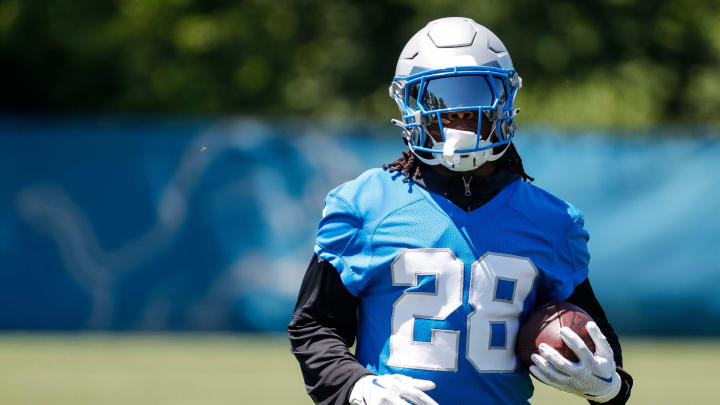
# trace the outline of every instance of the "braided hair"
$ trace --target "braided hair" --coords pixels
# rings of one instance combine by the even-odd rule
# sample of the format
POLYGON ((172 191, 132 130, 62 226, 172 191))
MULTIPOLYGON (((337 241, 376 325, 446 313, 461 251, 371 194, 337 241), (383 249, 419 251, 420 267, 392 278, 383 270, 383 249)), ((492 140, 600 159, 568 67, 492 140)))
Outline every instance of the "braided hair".
MULTIPOLYGON (((404 176, 403 182, 408 182, 412 177, 421 178, 420 161, 411 151, 404 150, 401 155, 397 160, 382 165, 383 169, 387 170, 391 173, 398 172, 404 176)), ((495 164, 521 176, 524 181, 534 181, 534 178, 528 175, 525 171, 523 165, 522 160, 513 143, 510 143, 506 152, 495 164)))
POLYGON ((390 163, 383 164, 382 168, 389 171, 391 173, 398 172, 404 176, 403 182, 408 182, 412 177, 420 178, 421 174, 419 165, 419 161, 413 153, 407 150, 403 150, 401 156, 396 160, 390 163))

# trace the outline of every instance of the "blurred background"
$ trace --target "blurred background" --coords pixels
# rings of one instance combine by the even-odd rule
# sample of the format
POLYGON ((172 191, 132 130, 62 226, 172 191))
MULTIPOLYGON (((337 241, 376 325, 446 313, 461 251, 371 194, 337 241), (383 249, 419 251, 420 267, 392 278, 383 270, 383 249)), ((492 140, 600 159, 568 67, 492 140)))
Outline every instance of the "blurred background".
MULTIPOLYGON (((593 0, 581 2, 493 1, 414 1, 115 0, 0 0, 0 376, 0 404, 266 404, 307 403, 298 366, 289 353, 285 330, 313 244, 325 194, 335 186, 398 156, 405 146, 388 120, 399 115, 387 92, 400 51, 409 38, 433 18, 465 15, 492 29, 504 41, 524 82, 516 103, 521 109, 515 143, 535 184, 582 208, 591 237, 591 281, 624 345, 625 366, 637 380, 631 404, 716 403, 711 384, 720 374, 713 365, 720 361, 720 101, 720 2, 707 0, 593 0)), ((533 404, 580 404, 584 402, 539 386, 533 404)))

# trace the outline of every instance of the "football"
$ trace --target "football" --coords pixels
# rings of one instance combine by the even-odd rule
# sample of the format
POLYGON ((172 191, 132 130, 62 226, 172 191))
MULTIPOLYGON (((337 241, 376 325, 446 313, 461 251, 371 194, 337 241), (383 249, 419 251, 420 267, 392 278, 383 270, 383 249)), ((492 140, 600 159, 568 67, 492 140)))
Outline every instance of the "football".
POLYGON ((595 346, 585 326, 592 318, 580 308, 567 302, 552 302, 541 306, 532 311, 521 326, 517 336, 516 352, 523 363, 528 367, 534 364, 531 359, 531 353, 539 353, 538 347, 541 343, 545 343, 552 347, 570 361, 577 362, 578 358, 575 354, 561 339, 559 331, 561 327, 565 326, 570 328, 581 337, 591 352, 595 353, 595 346))

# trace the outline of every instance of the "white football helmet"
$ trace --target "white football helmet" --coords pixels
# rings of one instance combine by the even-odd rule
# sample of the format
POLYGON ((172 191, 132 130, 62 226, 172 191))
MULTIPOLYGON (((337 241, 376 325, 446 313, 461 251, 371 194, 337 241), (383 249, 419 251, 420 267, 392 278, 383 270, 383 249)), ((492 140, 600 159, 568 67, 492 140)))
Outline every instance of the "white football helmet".
POLYGON ((403 137, 412 152, 422 161, 431 165, 440 164, 454 171, 466 171, 476 169, 486 162, 498 160, 509 147, 515 131, 514 118, 520 109, 514 109, 513 102, 522 82, 512 65, 509 53, 498 37, 488 29, 469 18, 450 17, 432 21, 412 37, 401 53, 389 92, 401 111, 402 120, 392 120, 394 124, 403 128, 403 137), (475 132, 442 127, 441 114, 468 110, 477 112, 478 126, 475 132), (436 121, 442 135, 441 143, 429 135, 427 126, 436 121), (492 123, 491 131, 483 137, 481 130, 481 113, 492 123))

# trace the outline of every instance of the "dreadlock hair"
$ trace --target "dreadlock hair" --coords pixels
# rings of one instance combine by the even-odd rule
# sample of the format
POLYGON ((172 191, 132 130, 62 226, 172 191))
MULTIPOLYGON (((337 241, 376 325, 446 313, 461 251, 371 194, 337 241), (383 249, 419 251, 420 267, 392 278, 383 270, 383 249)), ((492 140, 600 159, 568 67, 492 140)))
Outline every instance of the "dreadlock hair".
POLYGON ((524 182, 525 181, 533 182, 535 179, 527 174, 524 169, 522 159, 516 149, 514 143, 511 142, 505 154, 499 160, 500 166, 508 170, 521 176, 524 182))
MULTIPOLYGON (((411 151, 404 150, 401 155, 397 160, 382 165, 383 169, 387 170, 391 173, 398 172, 404 176, 403 182, 408 182, 412 177, 421 178, 420 161, 411 151)), ((523 166, 522 160, 513 143, 510 143, 506 152, 496 163, 497 165, 521 176, 524 181, 534 181, 535 179, 526 173, 523 166)))
POLYGON ((412 177, 421 178, 421 173, 419 163, 420 162, 414 154, 407 150, 403 150, 401 156, 396 160, 390 163, 383 164, 382 168, 389 171, 390 173, 399 172, 404 176, 403 182, 408 182, 412 177))

